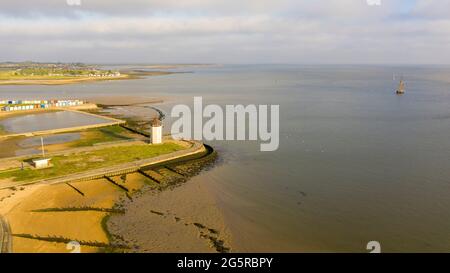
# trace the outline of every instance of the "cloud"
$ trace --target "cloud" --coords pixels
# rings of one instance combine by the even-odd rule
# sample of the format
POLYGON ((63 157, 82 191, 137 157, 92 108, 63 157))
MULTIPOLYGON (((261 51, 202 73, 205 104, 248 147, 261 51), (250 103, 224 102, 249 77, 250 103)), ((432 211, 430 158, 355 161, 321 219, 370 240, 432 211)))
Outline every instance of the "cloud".
POLYGON ((9 3, 0 2, 0 40, 8 43, 0 43, 0 59, 6 60, 76 61, 93 62, 210 62, 233 63, 371 63, 450 63, 450 57, 447 51, 450 35, 450 21, 445 11, 440 11, 443 1, 425 0, 412 4, 403 0, 383 1, 380 7, 369 7, 364 0, 325 0, 307 1, 291 0, 271 1, 267 0, 229 1, 171 0, 157 1, 129 0, 124 4, 117 1, 83 0, 81 8, 66 6, 65 1, 53 0, 26 1, 17 0, 9 3))
POLYGON ((417 1, 415 6, 411 7, 411 15, 417 18, 419 18, 431 20, 435 20, 450 19, 450 13, 449 2, 444 0, 420 0, 422 1, 417 1))
POLYGON ((4 1, 0 2, 0 13, 17 16, 17 17, 28 16, 76 16, 82 13, 86 13, 117 16, 140 16, 160 14, 195 14, 199 15, 204 14, 227 15, 265 13, 284 9, 288 7, 289 0, 247 0, 243 1, 235 0, 176 0, 124 0, 120 1, 102 0, 80 0, 82 5, 68 5, 66 0, 17 0, 13 1, 4 1))

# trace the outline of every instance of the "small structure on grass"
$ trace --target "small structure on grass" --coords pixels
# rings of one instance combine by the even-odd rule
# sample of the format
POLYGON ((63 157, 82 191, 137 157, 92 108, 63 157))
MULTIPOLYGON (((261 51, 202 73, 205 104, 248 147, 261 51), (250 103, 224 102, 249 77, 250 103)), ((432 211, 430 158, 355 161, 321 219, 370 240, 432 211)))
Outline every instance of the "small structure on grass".
POLYGON ((37 159, 33 159, 32 162, 35 168, 37 169, 41 169, 50 167, 50 158, 41 158, 37 159))
POLYGON ((51 167, 50 162, 51 158, 45 158, 45 154, 43 138, 41 136, 41 144, 42 154, 42 158, 34 159, 32 159, 32 162, 35 168, 38 169, 48 168, 51 167))

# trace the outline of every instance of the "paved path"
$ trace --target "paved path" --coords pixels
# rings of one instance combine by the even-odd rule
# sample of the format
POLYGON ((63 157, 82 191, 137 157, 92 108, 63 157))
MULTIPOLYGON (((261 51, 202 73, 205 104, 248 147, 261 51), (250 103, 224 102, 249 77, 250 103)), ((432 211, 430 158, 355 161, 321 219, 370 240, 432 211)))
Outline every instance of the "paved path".
POLYGON ((0 215, 0 253, 11 253, 12 251, 12 241, 10 227, 7 221, 4 217, 0 215))

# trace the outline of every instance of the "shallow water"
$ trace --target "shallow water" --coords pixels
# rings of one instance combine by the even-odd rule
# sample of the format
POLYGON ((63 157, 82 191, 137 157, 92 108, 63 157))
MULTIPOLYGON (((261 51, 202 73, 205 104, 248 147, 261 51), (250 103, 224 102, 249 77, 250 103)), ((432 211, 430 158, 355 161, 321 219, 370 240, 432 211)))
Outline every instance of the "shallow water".
POLYGON ((76 112, 64 111, 60 111, 56 112, 29 114, 11 117, 0 120, 0 124, 4 129, 6 131, 10 133, 24 133, 38 131, 57 129, 80 126, 99 124, 107 122, 106 119, 96 117, 76 112))
MULTIPOLYGON (((60 134, 44 136, 42 137, 43 139, 44 145, 57 144, 65 143, 77 140, 79 140, 81 137, 80 133, 63 133, 65 134, 60 134)), ((27 138, 19 142, 18 145, 23 148, 27 148, 39 146, 41 145, 41 138, 40 136, 38 137, 33 137, 27 138)))
MULTIPOLYGON (((233 233, 235 251, 366 251, 366 243, 373 240, 380 241, 382 251, 450 251, 450 158, 450 68, 433 66, 410 67, 378 66, 340 66, 246 65, 194 69, 195 73, 170 75, 140 80, 43 87, 23 86, 0 87, 0 99, 18 98, 67 98, 123 95, 151 97, 165 96, 170 100, 159 106, 169 112, 174 103, 192 104, 192 96, 203 96, 204 104, 280 104, 280 149, 274 152, 259 152, 259 142, 210 142, 220 153, 221 161, 215 168, 194 178, 207 182, 233 233), (406 94, 402 96, 395 95, 399 74, 406 79, 406 94)), ((167 118, 164 130, 169 132, 171 119, 167 118)))
MULTIPOLYGON (((11 138, 4 140, 0 141, 0 158, 18 156, 33 155, 42 153, 41 144, 41 136, 36 137, 19 137, 11 138)), ((64 134, 46 135, 42 136, 45 145, 56 144, 60 144, 69 142, 77 140, 81 138, 81 133, 62 133, 64 134)))

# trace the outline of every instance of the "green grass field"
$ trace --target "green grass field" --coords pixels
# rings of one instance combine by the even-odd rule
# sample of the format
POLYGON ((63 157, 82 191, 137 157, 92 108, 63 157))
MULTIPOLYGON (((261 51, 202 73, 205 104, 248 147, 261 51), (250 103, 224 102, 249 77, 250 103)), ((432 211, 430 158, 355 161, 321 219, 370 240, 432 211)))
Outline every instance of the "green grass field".
POLYGON ((116 124, 115 126, 111 126, 98 129, 92 129, 88 130, 86 137, 79 140, 75 141, 70 145, 73 147, 79 147, 92 146, 96 144, 131 139, 131 137, 127 136, 128 131, 120 126, 116 124))
POLYGON ((7 134, 7 133, 3 126, 1 124, 0 127, 0 135, 4 135, 7 134))
POLYGON ((54 166, 50 168, 38 170, 34 169, 25 169, 23 170, 17 169, 0 172, 0 180, 5 179, 11 179, 18 182, 31 181, 39 180, 77 173, 90 170, 138 160, 152 158, 164 154, 166 154, 185 149, 184 147, 173 143, 166 143, 159 145, 139 145, 127 146, 111 147, 99 150, 64 156, 64 155, 52 157, 51 162, 54 166))

